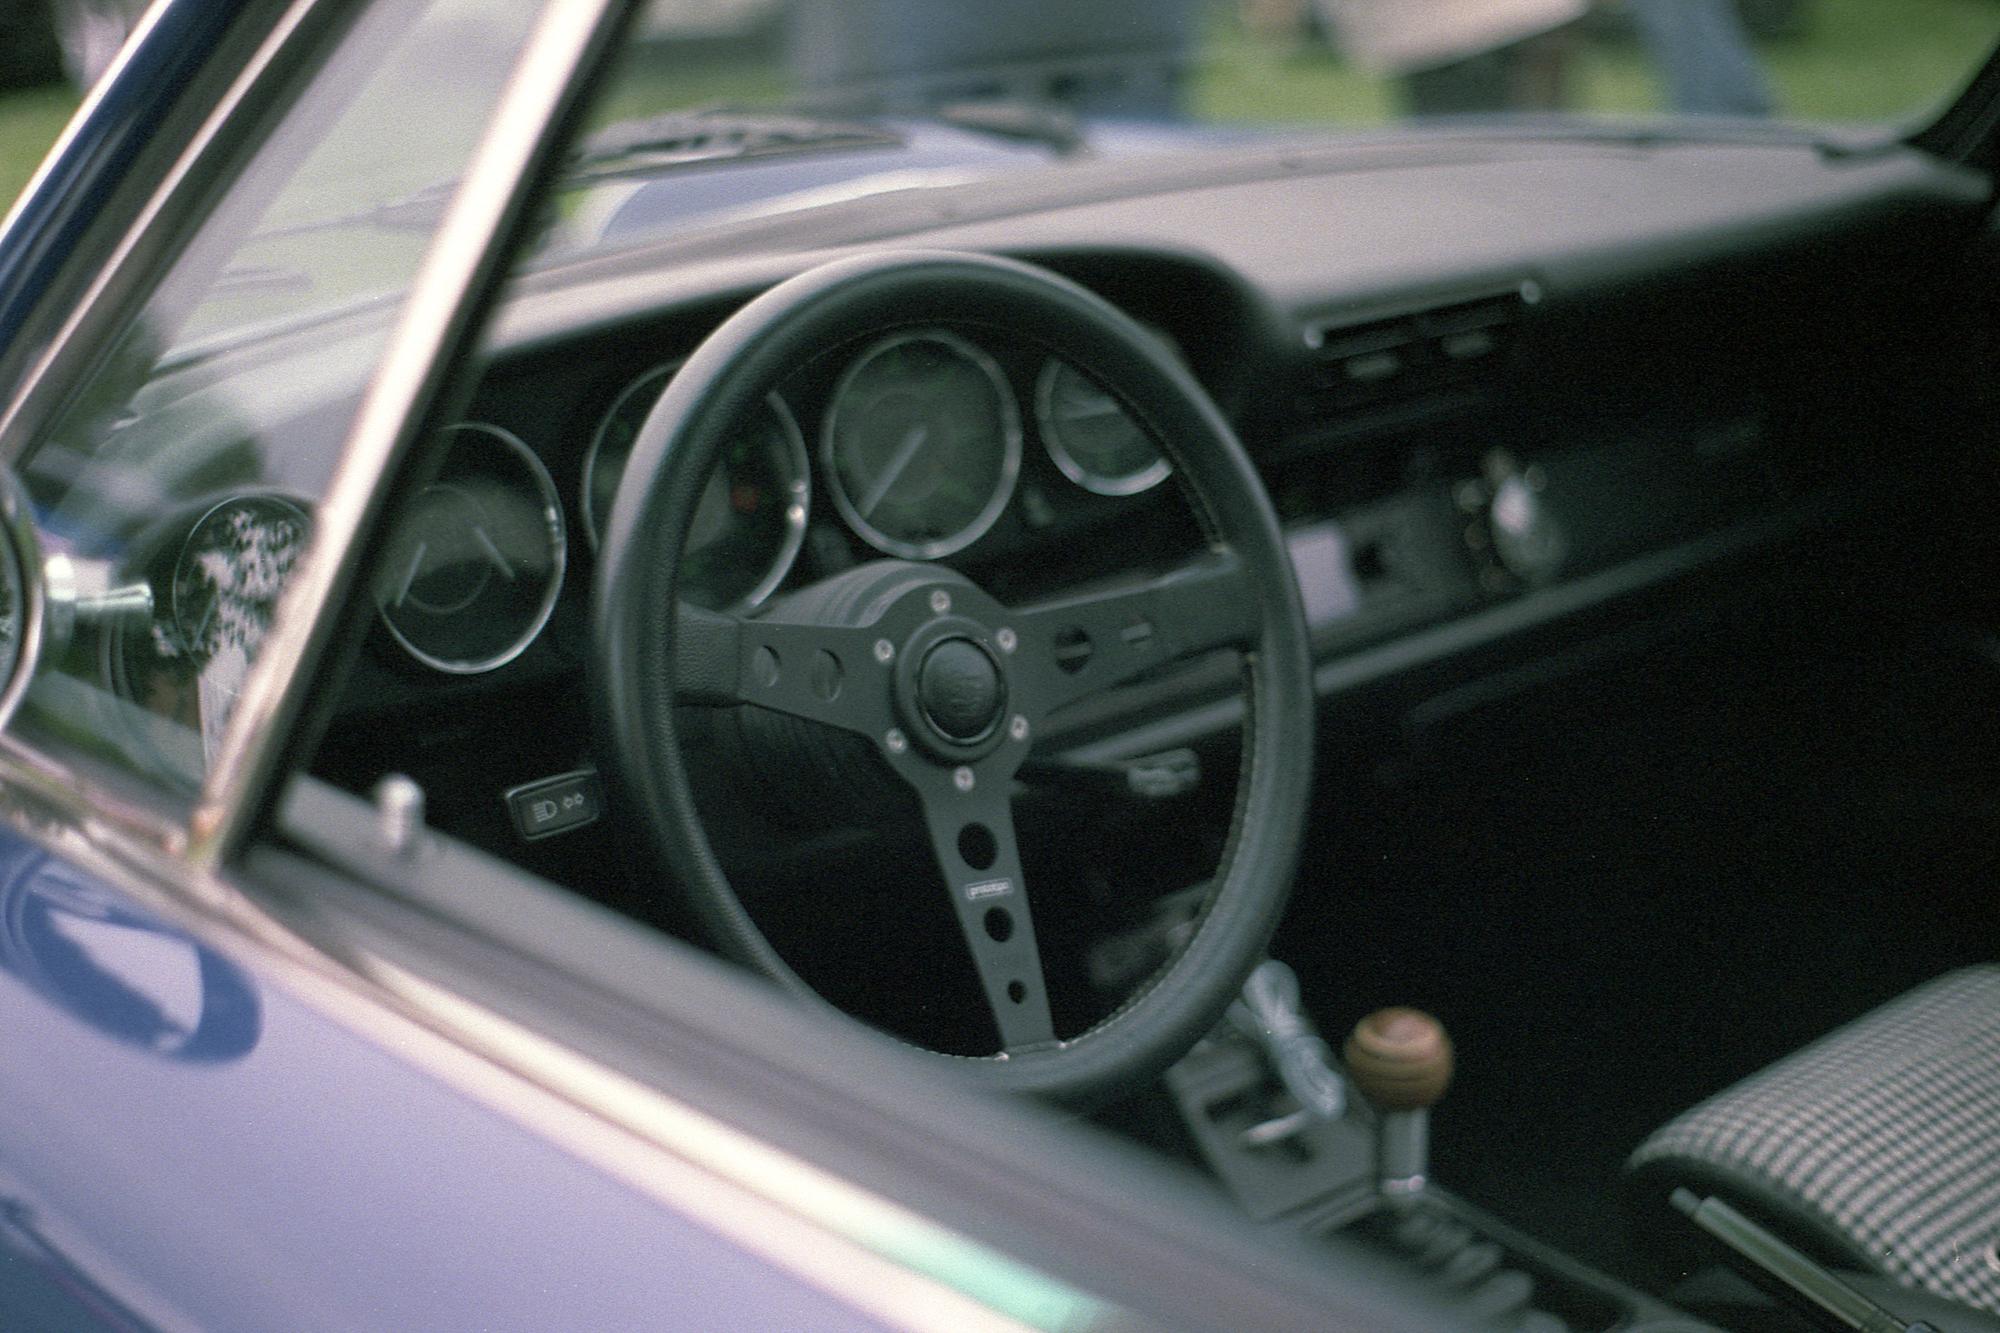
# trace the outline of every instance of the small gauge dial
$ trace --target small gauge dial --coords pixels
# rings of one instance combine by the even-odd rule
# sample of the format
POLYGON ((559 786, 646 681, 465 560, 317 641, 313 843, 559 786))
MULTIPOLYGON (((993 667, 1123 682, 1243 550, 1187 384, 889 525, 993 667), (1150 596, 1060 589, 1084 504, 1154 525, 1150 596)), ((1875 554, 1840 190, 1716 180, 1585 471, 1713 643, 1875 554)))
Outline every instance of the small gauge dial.
POLYGON ((560 590, 565 564, 565 535, 559 500, 548 471, 524 443, 504 430, 484 424, 464 424, 448 430, 448 453, 436 480, 416 495, 397 522, 375 577, 374 596, 382 618, 393 638, 417 661, 445 673, 470 674, 497 669, 524 651, 546 623, 560 590))
POLYGON ((842 375, 826 418, 822 446, 835 505, 857 533, 884 553, 915 559, 939 558, 965 548, 987 532, 1010 500, 1020 469, 1022 438, 1019 410, 1005 376, 991 358, 962 338, 940 329, 893 335, 866 349, 842 375))
MULTIPOLYGON (((716 610, 752 608, 765 600, 785 578, 798 554, 806 531, 810 485, 806 447, 795 417, 775 393, 732 432, 693 514, 683 557, 680 595, 696 605, 716 610)), ((677 366, 661 366, 640 376, 622 391, 599 428, 585 461, 583 508, 586 532, 594 548, 599 542, 640 427, 677 366)))
POLYGON ((1105 496, 1126 496, 1145 491, 1163 480, 1172 469, 1152 439, 1119 402, 1086 375, 1061 360, 1051 359, 1043 368, 1037 382, 1036 412, 1043 443, 1058 468, 1080 487, 1105 496))
POLYGON ((191 528, 176 559, 170 587, 171 623, 178 652, 198 668, 226 655, 239 657, 244 666, 256 656, 288 577, 310 536, 311 522, 302 507, 273 493, 232 496, 206 511, 191 528))

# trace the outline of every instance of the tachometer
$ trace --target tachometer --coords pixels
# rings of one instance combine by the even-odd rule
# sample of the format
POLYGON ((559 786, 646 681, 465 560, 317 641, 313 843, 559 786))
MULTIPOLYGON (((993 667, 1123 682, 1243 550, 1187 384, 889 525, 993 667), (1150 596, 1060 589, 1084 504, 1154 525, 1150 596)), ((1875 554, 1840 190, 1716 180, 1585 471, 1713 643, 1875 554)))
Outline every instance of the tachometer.
POLYGON ((961 550, 986 533, 1011 499, 1021 463, 1022 434, 1019 410, 1005 376, 991 357, 959 336, 941 329, 892 335, 865 350, 842 375, 826 418, 822 444, 833 501, 860 537, 886 553, 913 559, 933 559, 961 550))
POLYGON ((535 639, 555 606, 566 562, 564 525, 555 486, 542 462, 514 435, 491 425, 465 424, 451 428, 449 450, 437 479, 415 497, 395 527, 376 577, 374 595, 384 623, 397 642, 419 662, 444 672, 464 675, 492 670, 514 659, 535 639))
POLYGON ((1060 359, 1050 359, 1038 377, 1036 400, 1037 421, 1045 448, 1059 469, 1079 486, 1104 496, 1126 496, 1145 491, 1167 477, 1172 467, 1143 428, 1114 399, 1087 376, 1060 359))
MULTIPOLYGON (((782 582, 802 547, 808 515, 809 467, 801 429, 781 398, 774 393, 732 433, 699 501, 687 536, 680 594, 694 604, 712 609, 743 609, 759 605, 782 582)), ((638 377, 620 393, 600 426, 585 461, 582 504, 587 536, 597 546, 639 429, 677 366, 661 366, 638 377)))

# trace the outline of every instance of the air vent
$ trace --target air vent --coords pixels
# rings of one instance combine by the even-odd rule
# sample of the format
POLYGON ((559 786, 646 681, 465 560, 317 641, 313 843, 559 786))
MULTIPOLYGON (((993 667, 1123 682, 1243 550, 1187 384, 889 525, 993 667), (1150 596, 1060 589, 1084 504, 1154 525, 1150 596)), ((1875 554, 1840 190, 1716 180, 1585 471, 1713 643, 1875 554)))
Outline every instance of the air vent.
POLYGON ((1499 366, 1525 306, 1535 299, 1536 289, 1530 284, 1447 304, 1415 309, 1384 318, 1353 320, 1336 317, 1308 321, 1302 332, 1312 358, 1311 382, 1299 405, 1304 413, 1315 417, 1365 406, 1405 403, 1440 394, 1459 394, 1476 387, 1499 366))

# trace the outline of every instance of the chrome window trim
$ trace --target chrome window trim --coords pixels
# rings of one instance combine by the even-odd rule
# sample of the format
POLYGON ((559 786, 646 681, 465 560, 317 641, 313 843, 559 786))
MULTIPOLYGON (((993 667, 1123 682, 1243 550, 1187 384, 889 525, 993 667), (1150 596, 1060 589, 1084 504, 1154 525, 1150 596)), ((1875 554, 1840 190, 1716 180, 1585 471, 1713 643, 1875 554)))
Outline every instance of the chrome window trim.
POLYGON ((195 807, 188 854, 195 867, 213 871, 240 847, 285 761, 287 732, 300 716, 313 679, 307 667, 322 655, 335 633, 337 615, 363 564, 362 539, 381 519, 384 479, 393 475, 444 387, 445 373, 474 326, 474 302, 492 291, 540 160, 555 147, 580 67, 611 37, 634 0, 549 0, 411 286, 395 331, 381 354, 318 512, 318 527, 277 608, 268 637, 247 678, 195 807))
MULTIPOLYGON (((229 127, 245 106, 281 90, 312 55, 315 11, 338 8, 338 0, 289 0, 258 42, 254 53, 201 121, 170 168, 112 248, 111 255, 57 333, 33 359, 14 394, 0 406, 0 465, 11 465, 55 414, 77 376, 87 371, 101 340, 151 291, 156 265, 181 238, 183 226, 205 201, 215 178, 229 170, 238 144, 229 127)), ((85 834, 123 864, 153 864, 160 873, 160 858, 184 859, 189 846, 187 815, 93 782, 73 764, 0 729, 0 786, 0 804, 14 813, 16 823, 45 842, 56 828, 85 834)))
MULTIPOLYGON (((194 4, 201 0, 151 0, 107 69, 87 91, 11 206, 0 217, 0 250, 14 243, 14 234, 29 210, 30 202, 46 185, 87 123, 91 120, 139 46, 175 4, 194 4)), ((19 380, 24 386, 42 371, 42 354, 67 337, 67 324, 59 325, 62 336, 51 338, 41 350, 31 354, 25 350, 38 322, 33 318, 16 333, 15 341, 0 351, 0 375, 18 367, 24 371, 19 380)), ((5 438, 4 415, 0 415, 0 440, 5 438)), ((15 449, 0 450, 0 456, 11 458, 15 449)), ((66 270, 74 256, 67 256, 60 267, 66 270)))
POLYGON ((59 161, 66 155, 85 123, 89 121, 130 60, 132 51, 144 40, 160 20, 160 16, 176 3, 194 3, 198 0, 156 0, 145 8, 127 39, 103 74, 89 89, 13 203, 0 218, 0 249, 10 243, 31 198, 44 187, 59 161))
POLYGON ((209 187, 232 166, 237 142, 228 132, 246 105, 280 90, 311 55, 315 11, 340 9, 339 0, 290 0, 235 80, 212 107, 146 203, 138 212, 72 313, 26 371, 19 388, 0 408, 0 461, 13 463, 52 415, 79 373, 86 369, 101 341, 151 290, 156 263, 185 236, 189 219, 206 201, 209 187))

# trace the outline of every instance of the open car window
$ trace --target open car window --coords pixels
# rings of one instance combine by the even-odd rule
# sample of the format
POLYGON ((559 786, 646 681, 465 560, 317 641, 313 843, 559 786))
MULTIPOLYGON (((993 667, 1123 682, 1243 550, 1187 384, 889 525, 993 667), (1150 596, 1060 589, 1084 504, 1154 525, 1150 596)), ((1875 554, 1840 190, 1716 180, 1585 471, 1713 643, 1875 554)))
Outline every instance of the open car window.
POLYGON ((200 784, 339 459, 347 425, 392 326, 387 318, 422 259, 452 180, 489 118, 539 4, 432 0, 416 6, 369 5, 329 61, 300 81, 268 125, 230 124, 198 171, 215 202, 149 282, 150 294, 124 315, 59 409, 27 447, 18 463, 52 561, 55 640, 17 725, 49 750, 144 776, 150 791, 188 798, 200 784), (316 348, 309 358, 271 354, 304 339, 316 348))

